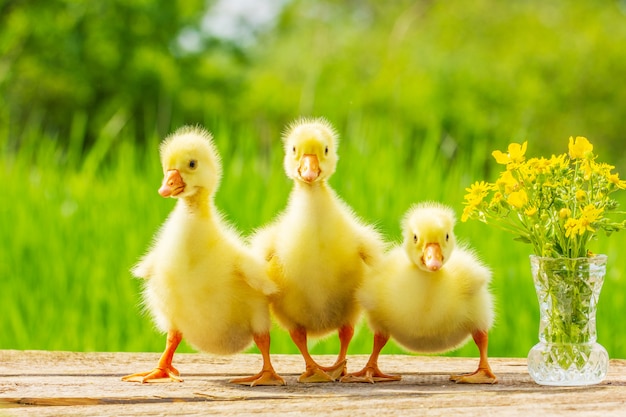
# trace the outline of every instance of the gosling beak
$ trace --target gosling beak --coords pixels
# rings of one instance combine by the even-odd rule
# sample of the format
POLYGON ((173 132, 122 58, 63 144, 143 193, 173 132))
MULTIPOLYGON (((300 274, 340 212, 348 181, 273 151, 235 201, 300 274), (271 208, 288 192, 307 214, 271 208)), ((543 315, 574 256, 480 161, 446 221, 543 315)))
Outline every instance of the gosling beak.
POLYGON ((428 243, 425 248, 422 258, 422 261, 426 268, 433 272, 438 270, 442 267, 443 263, 443 256, 440 245, 437 243, 428 243))
POLYGON ((319 163, 317 156, 313 154, 304 154, 300 160, 298 171, 299 174, 302 179, 307 182, 310 183, 314 182, 319 176, 320 172, 319 163))
POLYGON ((162 184, 158 191, 161 196, 166 198, 169 197, 174 197, 184 191, 186 185, 183 180, 178 170, 174 169, 172 170, 168 170, 166 173, 162 184))

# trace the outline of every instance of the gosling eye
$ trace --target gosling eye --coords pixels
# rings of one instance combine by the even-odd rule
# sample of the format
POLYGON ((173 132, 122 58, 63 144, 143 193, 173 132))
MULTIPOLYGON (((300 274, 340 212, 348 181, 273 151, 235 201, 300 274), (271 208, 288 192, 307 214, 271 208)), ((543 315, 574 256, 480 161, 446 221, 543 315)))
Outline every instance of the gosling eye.
POLYGON ((449 234, 446 234, 446 238, 444 239, 446 239, 446 243, 449 239, 449 234))
POLYGON ((294 145, 292 149, 293 154, 296 154, 296 148, 294 145))
POLYGON ((197 162, 198 161, 193 159, 189 161, 188 166, 191 170, 195 170, 196 169, 198 164, 197 162))
POLYGON ((415 234, 414 233, 413 239, 414 243, 417 243, 418 239, 417 235, 415 234))
POLYGON ((328 152, 329 150, 327 145, 325 148, 325 155, 328 155, 328 152))

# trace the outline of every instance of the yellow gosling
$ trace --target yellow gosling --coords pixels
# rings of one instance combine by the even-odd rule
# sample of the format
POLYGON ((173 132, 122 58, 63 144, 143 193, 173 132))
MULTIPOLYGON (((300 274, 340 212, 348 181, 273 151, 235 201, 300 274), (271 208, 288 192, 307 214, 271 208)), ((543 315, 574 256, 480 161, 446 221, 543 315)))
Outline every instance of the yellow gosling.
POLYGON ((479 368, 471 374, 453 375, 450 380, 460 383, 496 383, 497 379, 491 370, 487 357, 488 333, 494 318, 492 298, 488 288, 491 277, 491 271, 478 260, 472 251, 462 247, 457 247, 454 232, 455 217, 451 208, 435 203, 423 203, 410 209, 403 220, 402 227, 404 240, 402 244, 391 249, 372 278, 367 280, 357 296, 367 312, 370 324, 375 334, 373 351, 364 369, 343 378, 342 382, 371 382, 400 380, 399 376, 386 375, 378 369, 379 353, 390 337, 410 351, 426 353, 445 352, 461 346, 472 336, 480 352, 479 368))
POLYGON ((176 206, 159 231, 150 250, 133 269, 134 276, 145 278, 143 297, 146 308, 153 316, 159 329, 167 333, 166 347, 155 370, 124 376, 123 381, 151 382, 165 380, 182 381, 178 371, 171 365, 174 353, 183 336, 191 345, 200 350, 217 354, 231 354, 246 349, 254 339, 263 356, 263 370, 254 376, 230 381, 248 385, 284 385, 284 380, 273 370, 269 355, 269 331, 271 326, 268 295, 276 291, 276 286, 267 278, 262 258, 256 258, 234 229, 225 222, 214 204, 213 197, 220 182, 221 164, 210 133, 200 128, 184 127, 174 133, 163 142, 160 149, 164 178, 159 190, 160 196, 177 198, 176 206))
POLYGON ((287 176, 295 182, 286 208, 274 222, 262 229, 253 237, 252 245, 266 260, 270 277, 278 287, 278 292, 271 296, 271 308, 280 324, 285 327, 304 358, 306 370, 299 378, 299 382, 328 382, 336 380, 346 373, 346 353, 354 332, 354 325, 361 311, 355 296, 370 268, 377 263, 384 251, 382 239, 376 230, 359 219, 331 188, 327 181, 336 169, 338 135, 325 119, 301 119, 289 126, 284 135, 284 166, 287 176), (317 364, 310 355, 307 346, 307 336, 322 336, 338 329, 340 349, 335 365, 327 367, 317 364))

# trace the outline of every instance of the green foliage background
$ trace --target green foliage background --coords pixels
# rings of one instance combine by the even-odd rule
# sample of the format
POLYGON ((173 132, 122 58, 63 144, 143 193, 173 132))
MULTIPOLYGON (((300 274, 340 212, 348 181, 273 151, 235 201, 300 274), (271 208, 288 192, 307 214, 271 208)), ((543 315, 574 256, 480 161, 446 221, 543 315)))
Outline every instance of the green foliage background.
MULTIPOLYGON (((399 239, 398 220, 411 203, 428 199, 444 201, 460 213, 464 190, 472 181, 495 176, 492 149, 504 150, 509 142, 528 140, 530 156, 565 152, 569 135, 587 135, 601 160, 614 164, 625 176, 626 156, 623 151, 626 107, 626 3, 622 1, 472 1, 348 1, 286 1, 274 25, 254 28, 254 40, 242 42, 212 37, 203 29, 204 1, 115 0, 106 2, 54 0, 28 2, 0 1, 0 183, 4 185, 0 207, 0 306, 0 348, 91 350, 161 350, 164 341, 139 306, 139 284, 127 271, 145 249, 174 203, 155 194, 161 179, 157 150, 159 139, 183 123, 201 124, 213 131, 226 168, 217 203, 245 235, 273 218, 284 207, 290 186, 282 171, 279 134, 287 123, 301 115, 326 116, 341 132, 340 165, 331 182, 340 195, 366 220, 377 224, 390 241, 399 239), (198 44, 192 49, 181 46, 182 34, 193 35, 198 44)), ((537 339, 538 310, 528 263, 530 248, 483 224, 458 224, 457 236, 470 243, 494 270, 493 291, 497 301, 497 322, 490 339, 490 353, 495 356, 525 356, 537 339)), ((626 235, 618 234, 600 238, 592 250, 609 254, 609 269, 598 313, 598 336, 613 357, 626 357, 626 326, 619 318, 626 309, 623 255, 626 235)), ((296 352, 286 333, 277 327, 273 332, 273 352, 296 352)), ((365 325, 361 325, 350 352, 368 353, 372 341, 365 325)), ((335 336, 316 343, 314 353, 335 353, 335 336)), ((454 354, 476 355, 475 347, 469 344, 454 354)), ((385 352, 401 351, 391 344, 385 352)))

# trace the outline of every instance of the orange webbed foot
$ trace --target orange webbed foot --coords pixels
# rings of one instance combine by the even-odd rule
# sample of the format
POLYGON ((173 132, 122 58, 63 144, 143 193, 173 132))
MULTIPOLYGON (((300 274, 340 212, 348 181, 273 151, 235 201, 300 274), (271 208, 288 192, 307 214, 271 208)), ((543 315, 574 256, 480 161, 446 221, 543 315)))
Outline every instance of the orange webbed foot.
POLYGON ((248 377, 234 379, 230 380, 230 383, 245 385, 252 387, 257 386, 281 386, 286 384, 283 378, 273 371, 266 370, 259 372, 261 373, 248 377))
POLYGON ((345 360, 339 362, 334 365, 329 367, 315 366, 308 366, 305 372, 299 376, 298 382, 303 383, 312 383, 335 382, 346 372, 347 360, 345 360))
POLYGON ((495 384, 498 382, 497 378, 490 369, 486 368, 480 368, 473 373, 456 375, 451 375, 450 380, 457 383, 470 384, 495 384))
POLYGON ((365 366, 361 371, 353 373, 348 374, 339 381, 346 383, 365 383, 386 382, 398 381, 401 380, 401 376, 397 375, 387 375, 380 371, 377 367, 371 366, 365 366))
POLYGON ((122 381, 127 382, 135 382, 146 383, 150 382, 154 383, 171 382, 183 382, 183 379, 179 377, 180 373, 173 367, 172 366, 165 368, 161 368, 159 367, 155 368, 151 371, 146 372, 127 375, 121 378, 122 381))
POLYGON ((345 359, 332 366, 326 367, 320 366, 321 369, 333 379, 333 381, 337 381, 343 376, 347 374, 347 360, 345 359))
POLYGON ((317 383, 330 382, 334 382, 334 379, 323 370, 318 367, 308 369, 303 373, 302 373, 298 379, 298 382, 303 383, 317 383))

